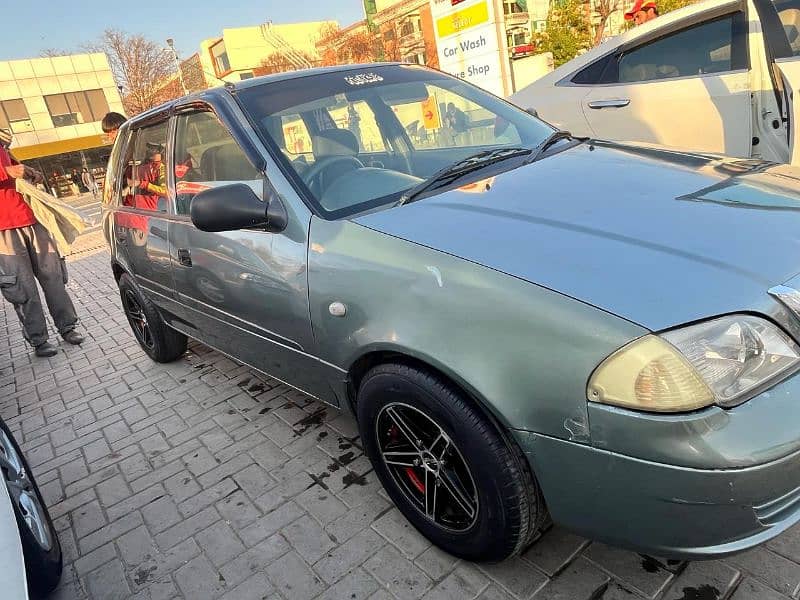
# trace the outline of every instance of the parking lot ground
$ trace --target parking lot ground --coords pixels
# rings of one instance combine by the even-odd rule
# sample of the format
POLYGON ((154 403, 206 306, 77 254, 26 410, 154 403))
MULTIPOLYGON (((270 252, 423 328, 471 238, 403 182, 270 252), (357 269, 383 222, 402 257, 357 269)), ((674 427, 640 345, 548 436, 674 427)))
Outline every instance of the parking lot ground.
MULTIPOLYGON (((69 257, 70 289, 88 338, 82 347, 61 346, 53 359, 34 358, 22 337, 16 316, 7 303, 0 304, 0 414, 19 438, 49 505, 64 548, 65 571, 55 599, 312 599, 562 599, 774 600, 797 597, 800 580, 800 529, 794 528, 765 547, 722 561, 676 564, 591 542, 554 527, 520 557, 497 565, 477 565, 459 561, 435 549, 389 504, 360 448, 355 420, 195 342, 177 363, 156 365, 137 346, 122 312, 101 234, 95 229, 79 240, 69 257)), ((88 201, 79 205, 84 211, 97 209, 88 201)))

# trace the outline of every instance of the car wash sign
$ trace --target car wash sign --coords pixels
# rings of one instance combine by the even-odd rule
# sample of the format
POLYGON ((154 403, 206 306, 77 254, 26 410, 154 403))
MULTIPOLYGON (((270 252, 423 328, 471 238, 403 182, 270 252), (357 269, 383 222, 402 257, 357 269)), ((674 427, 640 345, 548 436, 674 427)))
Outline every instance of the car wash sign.
POLYGON ((503 20, 502 0, 429 0, 433 19, 440 69, 477 85, 503 98, 512 92, 510 70, 503 20))

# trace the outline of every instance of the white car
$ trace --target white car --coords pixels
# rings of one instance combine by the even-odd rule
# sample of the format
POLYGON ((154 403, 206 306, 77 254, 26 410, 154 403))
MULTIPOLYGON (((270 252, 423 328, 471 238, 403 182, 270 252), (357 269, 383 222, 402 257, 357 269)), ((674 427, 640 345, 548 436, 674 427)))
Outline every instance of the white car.
POLYGON ((574 134, 614 140, 644 142, 667 147, 800 164, 800 142, 796 142, 800 95, 792 93, 800 89, 800 0, 708 0, 659 17, 603 43, 512 95, 510 100, 521 107, 535 110, 541 118, 574 134))
POLYGON ((0 483, 0 597, 4 600, 23 600, 28 598, 28 589, 33 597, 41 597, 52 591, 58 584, 62 570, 62 552, 56 532, 42 497, 20 448, 7 426, 0 419, 0 471, 4 485, 0 483))

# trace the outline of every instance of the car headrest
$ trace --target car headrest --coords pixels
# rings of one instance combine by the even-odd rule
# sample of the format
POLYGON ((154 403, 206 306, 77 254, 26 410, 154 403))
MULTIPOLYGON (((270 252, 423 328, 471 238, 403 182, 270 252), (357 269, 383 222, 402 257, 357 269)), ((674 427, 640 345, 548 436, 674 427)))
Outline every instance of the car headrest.
POLYGON ((253 167, 239 147, 235 144, 227 144, 220 147, 215 156, 215 174, 217 180, 226 181, 247 181, 254 180, 259 178, 259 174, 255 167, 253 167))
POLYGON ((354 156, 358 154, 359 146, 357 138, 351 131, 344 129, 327 129, 312 137, 312 151, 316 159, 328 156, 354 156))
POLYGON ((200 160, 200 170, 203 181, 248 181, 258 179, 259 175, 256 169, 252 166, 236 143, 228 143, 207 148, 203 153, 200 160))

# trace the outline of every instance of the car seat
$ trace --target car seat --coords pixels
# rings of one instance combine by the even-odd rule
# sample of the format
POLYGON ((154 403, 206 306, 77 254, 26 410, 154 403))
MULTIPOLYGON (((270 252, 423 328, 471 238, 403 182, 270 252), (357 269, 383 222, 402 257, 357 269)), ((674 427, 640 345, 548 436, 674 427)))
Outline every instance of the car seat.
MULTIPOLYGON (((324 129, 311 138, 313 155, 316 162, 336 156, 348 156, 356 158, 359 152, 359 143, 355 135, 348 129, 324 129)), ((337 168, 325 169, 316 176, 314 182, 307 182, 314 192, 318 195, 346 170, 343 163, 336 163, 337 168)), ((353 160, 351 169, 357 169, 358 160, 353 160)))

